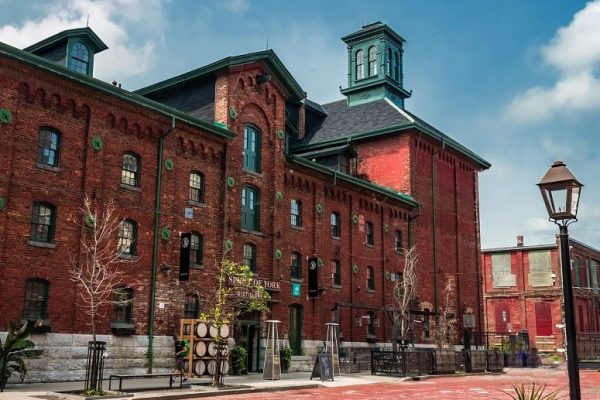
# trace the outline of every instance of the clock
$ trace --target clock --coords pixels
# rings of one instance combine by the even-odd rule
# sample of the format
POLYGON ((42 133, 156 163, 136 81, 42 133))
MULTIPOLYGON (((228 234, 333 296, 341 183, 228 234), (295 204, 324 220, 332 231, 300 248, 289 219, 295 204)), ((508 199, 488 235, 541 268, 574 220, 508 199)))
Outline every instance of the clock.
POLYGON ((315 270, 317 267, 317 262, 315 261, 311 261, 310 260, 309 265, 310 270, 315 270))
POLYGON ((182 240, 182 248, 188 248, 188 247, 190 243, 190 239, 186 237, 185 236, 182 240))

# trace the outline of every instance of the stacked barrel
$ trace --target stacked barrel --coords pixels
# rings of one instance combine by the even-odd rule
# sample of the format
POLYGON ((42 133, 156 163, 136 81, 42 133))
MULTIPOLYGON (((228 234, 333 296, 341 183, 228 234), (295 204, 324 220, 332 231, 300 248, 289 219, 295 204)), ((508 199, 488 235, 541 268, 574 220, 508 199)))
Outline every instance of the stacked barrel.
MULTIPOLYGON (((224 325, 219 329, 208 321, 196 319, 182 319, 180 323, 180 337, 189 341, 190 345, 190 351, 184 363, 184 372, 187 376, 192 377, 211 376, 215 374, 216 366, 216 359, 218 348, 216 341, 216 337, 220 335, 222 338, 227 339, 231 333, 228 325, 224 325)), ((229 372, 229 365, 228 348, 224 344, 221 349, 221 373, 226 376, 229 372)))

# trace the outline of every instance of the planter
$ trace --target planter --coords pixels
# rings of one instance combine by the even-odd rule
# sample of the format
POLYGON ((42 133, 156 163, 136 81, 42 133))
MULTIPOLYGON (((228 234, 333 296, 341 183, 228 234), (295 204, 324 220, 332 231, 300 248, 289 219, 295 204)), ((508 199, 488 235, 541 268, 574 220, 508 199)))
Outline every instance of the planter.
POLYGON ((292 352, 290 348, 285 348, 280 350, 280 358, 281 372, 283 373, 287 373, 291 364, 291 360, 292 352))

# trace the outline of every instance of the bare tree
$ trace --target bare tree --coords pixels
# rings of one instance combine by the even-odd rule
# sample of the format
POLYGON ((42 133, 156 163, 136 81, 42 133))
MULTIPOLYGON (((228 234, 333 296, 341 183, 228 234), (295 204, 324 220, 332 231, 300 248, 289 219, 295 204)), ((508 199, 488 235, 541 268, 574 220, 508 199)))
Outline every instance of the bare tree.
POLYGON ((418 256, 416 252, 416 245, 408 249, 403 249, 404 261, 404 268, 402 274, 396 278, 396 283, 393 291, 394 299, 394 303, 390 308, 395 336, 393 347, 395 351, 398 340, 401 340, 402 346, 405 346, 411 333, 412 323, 411 310, 417 299, 418 283, 417 272, 418 256))
POLYGON ((136 262, 138 257, 123 257, 123 248, 115 242, 121 222, 115 212, 115 207, 111 200, 101 211, 96 207, 90 199, 86 197, 80 210, 83 219, 84 233, 80 242, 80 254, 71 254, 70 279, 80 287, 79 296, 88 316, 94 343, 96 339, 96 330, 97 318, 105 316, 101 313, 107 309, 106 305, 113 305, 117 302, 126 303, 130 300, 115 297, 115 289, 122 283, 123 273, 117 268, 118 264, 136 262))
POLYGON ((454 342, 457 331, 456 311, 454 305, 456 289, 456 278, 452 275, 448 275, 442 293, 442 307, 435 325, 434 332, 435 340, 440 349, 450 348, 454 342))
POLYGON ((223 351, 226 347, 226 338, 221 337, 221 328, 225 325, 232 324, 237 316, 244 312, 255 311, 263 312, 268 311, 267 303, 270 297, 266 289, 255 282, 254 275, 246 265, 239 264, 225 257, 214 271, 215 289, 209 302, 211 306, 209 310, 201 315, 201 319, 205 319, 217 328, 218 335, 214 338, 218 349, 215 362, 215 371, 212 382, 213 386, 223 386, 223 376, 222 371, 223 351))

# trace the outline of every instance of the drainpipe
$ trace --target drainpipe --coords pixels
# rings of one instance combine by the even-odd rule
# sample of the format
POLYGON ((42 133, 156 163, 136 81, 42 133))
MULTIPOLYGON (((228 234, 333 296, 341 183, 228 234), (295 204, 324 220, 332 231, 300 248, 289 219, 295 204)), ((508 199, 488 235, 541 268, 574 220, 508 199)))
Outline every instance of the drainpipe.
POLYGON ((156 183, 154 216, 153 237, 152 271, 151 280, 151 286, 149 306, 148 339, 148 373, 152 373, 153 363, 153 347, 154 329, 155 307, 156 285, 157 266, 158 254, 158 246, 160 203, 162 168, 163 148, 164 140, 175 128, 176 117, 172 116, 171 126, 159 139, 157 159, 157 168, 156 183))
POLYGON ((437 236, 436 231, 437 227, 436 214, 436 179, 435 160, 435 156, 444 150, 445 144, 442 139, 442 146, 441 150, 432 152, 431 159, 431 193, 432 215, 432 233, 433 255, 433 277, 434 299, 434 308, 437 313, 438 311, 438 295, 437 278, 438 273, 437 256, 437 236))

